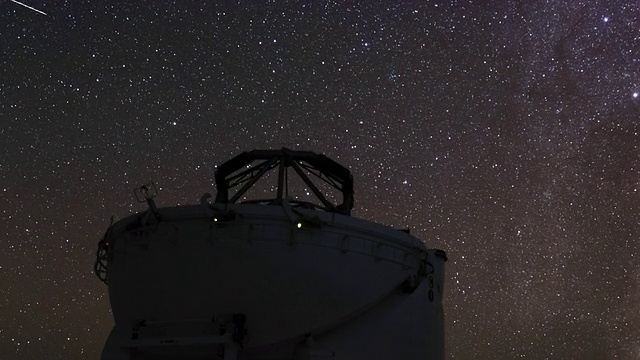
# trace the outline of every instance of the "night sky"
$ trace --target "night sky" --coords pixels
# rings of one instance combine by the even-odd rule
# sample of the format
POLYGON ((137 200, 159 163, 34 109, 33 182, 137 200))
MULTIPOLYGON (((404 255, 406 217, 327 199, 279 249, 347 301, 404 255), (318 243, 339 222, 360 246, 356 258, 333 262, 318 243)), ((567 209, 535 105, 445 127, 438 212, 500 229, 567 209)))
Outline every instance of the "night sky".
POLYGON ((214 193, 214 166, 245 150, 285 147, 322 153, 350 168, 357 184, 354 216, 409 229, 429 246, 448 251, 445 303, 447 350, 449 359, 639 359, 640 350, 640 1, 605 1, 313 1, 211 2, 121 1, 22 1, 47 15, 6 0, 0 4, 0 359, 97 359, 112 324, 106 286, 92 274, 96 248, 113 214, 117 219, 147 207, 134 201, 133 189, 152 179, 162 188, 156 202, 162 207, 197 202, 204 192, 214 193))

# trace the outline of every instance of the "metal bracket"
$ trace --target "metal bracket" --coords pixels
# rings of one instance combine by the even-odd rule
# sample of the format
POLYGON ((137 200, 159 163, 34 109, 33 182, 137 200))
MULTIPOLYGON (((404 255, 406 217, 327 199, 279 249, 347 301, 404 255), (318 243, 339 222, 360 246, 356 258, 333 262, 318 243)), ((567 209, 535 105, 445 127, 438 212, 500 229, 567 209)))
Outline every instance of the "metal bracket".
POLYGON ((134 189, 134 193, 136 198, 139 203, 146 202, 148 205, 151 212, 159 222, 162 220, 157 207, 153 199, 157 196, 158 192, 157 188, 154 182, 152 181, 148 183, 143 185, 138 188, 134 189))

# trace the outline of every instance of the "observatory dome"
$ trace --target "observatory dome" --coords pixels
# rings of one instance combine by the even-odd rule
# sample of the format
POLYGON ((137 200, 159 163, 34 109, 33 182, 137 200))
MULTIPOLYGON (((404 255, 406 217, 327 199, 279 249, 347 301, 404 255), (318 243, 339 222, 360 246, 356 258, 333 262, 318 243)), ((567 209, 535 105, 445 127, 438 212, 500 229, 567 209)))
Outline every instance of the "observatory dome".
POLYGON ((148 204, 148 209, 111 224, 99 244, 95 266, 96 275, 107 284, 115 325, 105 343, 102 360, 147 359, 350 359, 444 359, 444 329, 442 301, 446 255, 442 250, 428 248, 423 242, 404 231, 350 216, 354 204, 353 179, 349 170, 325 156, 310 152, 282 149, 245 152, 218 166, 215 174, 217 193, 215 197, 205 193, 198 204, 158 208, 155 203, 155 186, 151 183, 136 190, 137 197, 148 204), (249 195, 262 178, 273 184, 257 193, 273 190, 272 197, 251 199, 249 195), (305 198, 293 198, 291 189, 305 188, 305 198))

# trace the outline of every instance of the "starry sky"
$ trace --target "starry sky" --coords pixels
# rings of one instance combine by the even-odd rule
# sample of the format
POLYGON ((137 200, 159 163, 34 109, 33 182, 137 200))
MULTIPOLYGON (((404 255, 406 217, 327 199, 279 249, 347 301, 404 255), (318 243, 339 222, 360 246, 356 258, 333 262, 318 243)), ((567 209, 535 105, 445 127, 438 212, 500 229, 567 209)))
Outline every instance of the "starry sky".
POLYGON ((448 253, 445 301, 447 350, 449 359, 640 359, 640 134, 640 3, 636 1, 523 0, 519 1, 175 1, 22 1, 45 14, 7 0, 0 2, 0 349, 1 359, 97 359, 112 324, 106 286, 92 274, 96 248, 113 214, 117 219, 147 207, 137 203, 131 190, 152 179, 162 188, 156 202, 162 207, 197 202, 204 192, 214 193, 214 166, 245 150, 285 147, 320 152, 351 168, 356 184, 355 216, 402 228, 448 253))

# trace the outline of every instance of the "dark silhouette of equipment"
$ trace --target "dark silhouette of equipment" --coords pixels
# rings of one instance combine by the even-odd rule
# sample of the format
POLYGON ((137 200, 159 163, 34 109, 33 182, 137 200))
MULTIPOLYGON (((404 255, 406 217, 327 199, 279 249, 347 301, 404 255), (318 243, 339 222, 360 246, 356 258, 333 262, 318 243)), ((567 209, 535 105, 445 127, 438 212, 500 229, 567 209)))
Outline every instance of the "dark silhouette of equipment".
POLYGON ((115 325, 106 342, 102 360, 222 359, 227 360, 282 359, 444 359, 444 328, 442 304, 445 252, 427 248, 422 241, 403 231, 350 216, 354 203, 353 178, 349 170, 325 156, 306 151, 283 149, 245 152, 219 166, 215 174, 217 193, 213 204, 209 203, 212 195, 204 194, 198 204, 158 208, 154 202, 158 190, 152 182, 136 189, 136 199, 148 203, 148 209, 111 224, 99 244, 94 270, 99 279, 108 284, 115 325), (275 184, 262 190, 271 190, 271 196, 252 199, 247 194, 264 178, 275 184), (305 196, 295 197, 302 186, 305 196))

